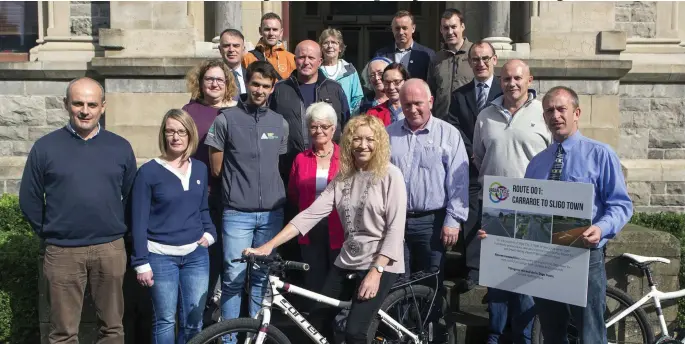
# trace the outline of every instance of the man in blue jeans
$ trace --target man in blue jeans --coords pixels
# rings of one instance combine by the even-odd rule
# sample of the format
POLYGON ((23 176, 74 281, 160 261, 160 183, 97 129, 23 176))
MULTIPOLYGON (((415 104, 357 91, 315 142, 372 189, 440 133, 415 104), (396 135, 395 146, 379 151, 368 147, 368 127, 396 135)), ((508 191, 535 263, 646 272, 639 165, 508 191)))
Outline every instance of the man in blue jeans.
MULTIPOLYGON (((223 201, 223 251, 224 261, 221 304, 222 320, 234 319, 240 316, 243 287, 246 275, 246 264, 230 262, 240 257, 244 247, 259 247, 274 237, 283 226, 283 207, 286 201, 285 188, 278 169, 279 156, 287 152, 288 126, 283 117, 265 106, 277 79, 277 72, 268 62, 256 61, 247 68, 247 100, 238 102, 237 106, 223 109, 210 128, 205 142, 210 148, 210 162, 213 174, 222 177, 223 201)), ((251 317, 259 310, 266 286, 265 270, 253 272, 249 307, 251 317)))
POLYGON ((592 224, 582 235, 584 243, 590 250, 587 298, 586 308, 544 299, 535 298, 535 306, 540 319, 541 328, 546 343, 568 343, 567 330, 570 317, 573 318, 581 343, 596 344, 608 343, 604 321, 606 279, 603 248, 608 240, 614 238, 630 219, 633 212, 632 202, 627 192, 626 185, 618 157, 608 145, 585 137, 578 131, 578 123, 581 111, 577 94, 570 88, 559 86, 549 90, 542 100, 544 119, 554 138, 554 143, 532 159, 526 170, 525 178, 546 179, 594 184, 594 201, 592 224))

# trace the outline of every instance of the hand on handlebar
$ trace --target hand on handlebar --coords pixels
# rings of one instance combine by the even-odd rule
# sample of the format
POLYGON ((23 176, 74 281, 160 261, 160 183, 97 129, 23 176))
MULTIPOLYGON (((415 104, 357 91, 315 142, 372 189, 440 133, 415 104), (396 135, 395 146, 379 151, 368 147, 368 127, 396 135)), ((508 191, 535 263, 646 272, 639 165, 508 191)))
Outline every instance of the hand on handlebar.
POLYGON ((247 255, 252 254, 262 256, 267 256, 271 254, 272 250, 272 248, 266 245, 263 245, 257 248, 247 248, 242 251, 243 255, 247 255))

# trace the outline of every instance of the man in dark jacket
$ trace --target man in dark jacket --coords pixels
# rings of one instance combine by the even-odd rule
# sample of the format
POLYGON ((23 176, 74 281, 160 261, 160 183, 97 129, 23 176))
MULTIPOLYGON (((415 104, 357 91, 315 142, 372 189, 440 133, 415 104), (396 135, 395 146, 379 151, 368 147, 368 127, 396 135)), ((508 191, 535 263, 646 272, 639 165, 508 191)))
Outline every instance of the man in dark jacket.
MULTIPOLYGON (((489 43, 480 41, 473 44, 468 53, 470 65, 474 75, 473 81, 467 83, 456 90, 452 94, 447 122, 455 126, 461 133, 468 156, 471 160, 473 156, 473 138, 476 119, 480 111, 485 107, 502 92, 498 78, 494 75, 497 58, 494 48, 489 43)), ((478 281, 478 271, 480 263, 480 241, 475 238, 477 230, 481 228, 480 222, 482 203, 479 199, 479 195, 482 191, 478 178, 479 172, 474 163, 470 163, 469 214, 467 221, 464 225, 465 262, 468 274, 462 289, 471 289, 478 281)))
POLYGON ((319 68, 322 62, 322 55, 320 47, 315 41, 305 40, 297 45, 295 52, 296 71, 292 73, 290 77, 277 83, 270 100, 270 108, 283 116, 289 126, 288 153, 281 158, 281 175, 287 187, 289 173, 295 156, 308 148, 310 144, 305 114, 306 108, 313 103, 323 101, 330 103, 339 115, 333 140, 338 141, 342 130, 350 117, 350 111, 346 96, 340 84, 333 80, 326 78, 319 68))
MULTIPOLYGON (((222 281, 221 312, 223 320, 238 318, 240 314, 246 264, 231 261, 239 257, 245 248, 261 246, 275 236, 283 226, 283 207, 286 202, 285 188, 279 176, 278 158, 287 151, 288 130, 287 125, 281 116, 268 108, 266 104, 278 76, 273 66, 265 61, 255 61, 248 66, 247 102, 239 101, 237 106, 222 109, 209 130, 205 142, 210 148, 210 163, 213 175, 222 177, 223 203, 224 207, 222 233, 224 268, 222 281)), ((265 270, 253 271, 249 306, 250 316, 254 316, 260 307, 265 288, 266 279, 265 270)))
POLYGON ((411 78, 418 78, 427 81, 430 62, 435 58, 435 51, 414 41, 413 36, 415 29, 414 18, 410 12, 402 10, 397 12, 394 17, 391 24, 393 33, 395 40, 395 44, 379 49, 374 55, 384 57, 398 63, 402 63, 409 72, 411 78))

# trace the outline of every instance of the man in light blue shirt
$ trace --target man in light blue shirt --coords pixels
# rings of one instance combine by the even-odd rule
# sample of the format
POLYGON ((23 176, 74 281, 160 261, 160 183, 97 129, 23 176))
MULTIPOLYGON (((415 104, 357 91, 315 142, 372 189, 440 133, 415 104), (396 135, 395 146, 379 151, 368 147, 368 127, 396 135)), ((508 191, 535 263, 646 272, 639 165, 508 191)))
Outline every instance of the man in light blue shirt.
POLYGON ((469 162, 460 132, 453 126, 431 114, 433 98, 426 82, 420 79, 411 79, 406 81, 400 91, 400 101, 405 119, 387 126, 391 148, 391 162, 403 171, 408 196, 407 217, 405 236, 405 270, 407 274, 419 271, 430 271, 443 270, 445 249, 456 243, 461 225, 468 217, 469 162))
POLYGON ((535 305, 538 313, 545 342, 556 343, 566 343, 569 316, 573 317, 581 343, 607 343, 606 329, 604 323, 606 280, 603 248, 608 240, 614 238, 631 218, 633 211, 633 206, 626 187, 618 156, 608 145, 585 137, 578 131, 578 123, 581 111, 577 94, 570 88, 559 86, 549 90, 542 100, 545 121, 553 136, 554 143, 533 158, 527 168, 525 177, 533 179, 547 179, 594 184, 594 196, 592 225, 582 235, 582 239, 590 251, 587 299, 585 308, 539 298, 535 298, 535 305))

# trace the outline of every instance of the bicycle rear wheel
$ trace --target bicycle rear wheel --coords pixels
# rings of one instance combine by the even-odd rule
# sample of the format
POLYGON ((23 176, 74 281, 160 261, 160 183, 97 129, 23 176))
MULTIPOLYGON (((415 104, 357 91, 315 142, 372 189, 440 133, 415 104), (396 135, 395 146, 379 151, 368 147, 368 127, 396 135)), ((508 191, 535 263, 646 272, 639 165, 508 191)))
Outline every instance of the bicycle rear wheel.
MULTIPOLYGON (((607 329, 607 335, 608 343, 613 344, 650 344, 654 342, 654 337, 652 329, 647 320, 647 317, 643 309, 638 308, 607 329)), ((606 296, 606 304, 604 316, 606 322, 635 303, 630 296, 615 287, 607 285, 606 296)), ((533 328, 532 344, 540 344, 544 343, 542 333, 540 327, 539 320, 536 316, 533 328)), ((573 324, 570 324, 568 331, 569 344, 580 343, 578 336, 577 330, 573 324)))
MULTIPOLYGON (((233 335, 237 338, 236 343, 244 343, 246 338, 256 338, 261 326, 261 321, 251 318, 238 318, 219 322, 206 328, 190 340, 187 344, 222 344, 221 337, 225 335, 233 335)), ((272 325, 269 325, 266 333, 265 344, 291 344, 288 338, 282 332, 272 325)))
MULTIPOLYGON (((437 298, 433 300, 433 289, 424 285, 410 285, 394 291, 387 296, 380 309, 386 312, 395 320, 410 331, 418 335, 424 342, 428 342, 431 336, 429 332, 429 327, 433 328, 433 335, 437 332, 445 332, 438 337, 446 337, 446 328, 436 323, 437 319, 431 323, 426 320, 430 313, 436 312, 435 308, 439 303, 443 307, 441 314, 444 314, 447 304, 443 297, 442 303, 437 298), (434 302, 431 308, 431 301, 434 302)), ((404 341, 400 342, 397 337, 396 331, 391 328, 382 322, 379 316, 375 316, 370 325, 367 333, 368 343, 405 343, 404 341)))

